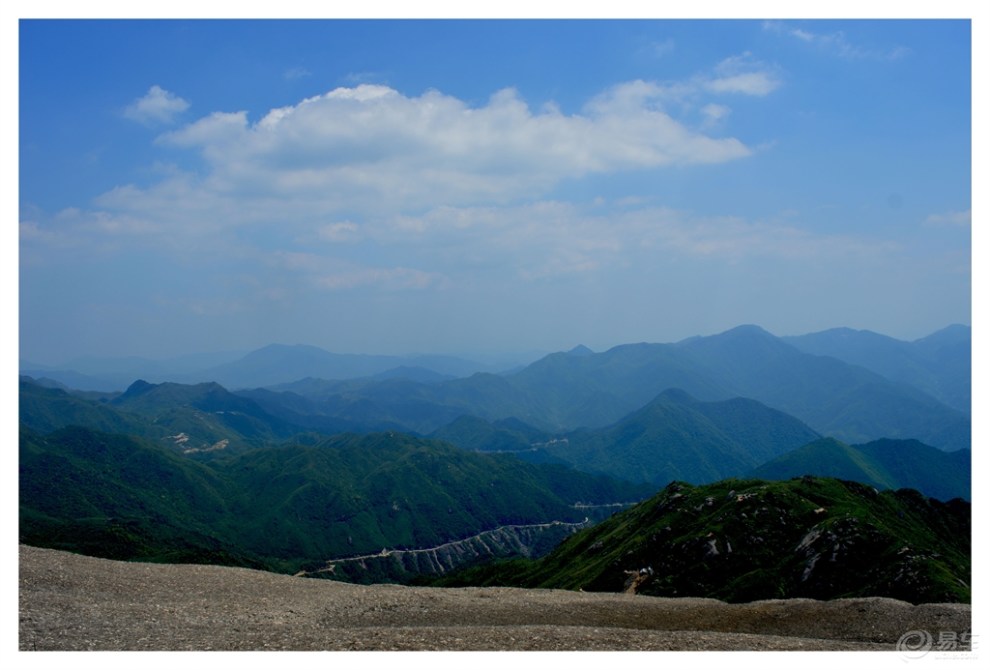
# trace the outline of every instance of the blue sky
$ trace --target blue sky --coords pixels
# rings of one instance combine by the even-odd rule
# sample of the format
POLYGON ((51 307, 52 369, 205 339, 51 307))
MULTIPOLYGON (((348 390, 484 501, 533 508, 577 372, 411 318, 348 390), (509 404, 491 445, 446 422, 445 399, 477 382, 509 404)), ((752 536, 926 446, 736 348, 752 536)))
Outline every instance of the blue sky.
POLYGON ((971 23, 957 20, 515 21, 81 21, 25 20, 20 23, 19 281, 21 357, 52 365, 81 355, 171 356, 194 352, 251 349, 273 342, 314 344, 333 351, 383 353, 557 350, 583 343, 597 350, 634 341, 665 342, 754 322, 781 336, 849 325, 912 340, 952 323, 971 322, 971 23))

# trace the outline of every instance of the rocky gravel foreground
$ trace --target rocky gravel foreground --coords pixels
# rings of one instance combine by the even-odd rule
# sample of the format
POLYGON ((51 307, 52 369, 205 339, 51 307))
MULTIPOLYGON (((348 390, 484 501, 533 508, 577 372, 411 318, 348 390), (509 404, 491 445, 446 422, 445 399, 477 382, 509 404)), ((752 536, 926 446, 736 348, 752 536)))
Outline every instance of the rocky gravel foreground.
POLYGON ((686 650, 895 650, 898 640, 909 631, 926 631, 935 640, 967 640, 971 624, 971 606, 956 604, 911 604, 882 597, 819 601, 800 599, 734 604, 699 598, 673 599, 614 594, 504 588, 427 588, 384 585, 362 586, 218 566, 145 564, 112 561, 21 545, 19 649, 26 650, 686 650))

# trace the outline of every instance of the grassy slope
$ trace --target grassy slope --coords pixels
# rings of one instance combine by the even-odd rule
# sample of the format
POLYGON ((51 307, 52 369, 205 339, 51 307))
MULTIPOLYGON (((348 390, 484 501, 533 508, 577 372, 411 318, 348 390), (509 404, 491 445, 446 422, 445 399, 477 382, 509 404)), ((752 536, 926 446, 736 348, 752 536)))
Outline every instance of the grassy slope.
POLYGON ((771 598, 806 597, 824 599, 851 596, 886 596, 913 602, 970 601, 970 506, 958 500, 943 504, 910 490, 878 493, 865 485, 833 479, 807 477, 783 482, 729 480, 699 487, 674 482, 653 498, 563 542, 553 553, 537 561, 519 560, 466 572, 447 584, 495 584, 610 591, 622 591, 630 572, 653 571, 638 592, 663 596, 704 596, 735 602, 771 598))

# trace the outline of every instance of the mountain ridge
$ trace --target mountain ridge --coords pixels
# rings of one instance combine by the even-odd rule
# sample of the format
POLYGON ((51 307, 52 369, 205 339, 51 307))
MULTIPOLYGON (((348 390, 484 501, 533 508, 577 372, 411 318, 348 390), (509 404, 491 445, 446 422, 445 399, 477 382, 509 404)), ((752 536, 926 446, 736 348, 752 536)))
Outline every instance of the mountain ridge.
POLYGON ((132 436, 68 427, 44 435, 22 426, 20 437, 20 539, 25 543, 121 559, 242 565, 293 573, 337 557, 392 548, 433 546, 505 524, 580 521, 588 515, 575 504, 641 500, 653 489, 555 466, 529 464, 507 456, 474 454, 440 442, 397 433, 303 437, 292 442, 197 461, 167 446, 132 436))
POLYGON ((971 505, 957 499, 942 503, 908 489, 880 492, 860 483, 808 476, 781 482, 752 479, 732 479, 701 486, 673 482, 653 497, 589 529, 575 533, 545 557, 535 560, 518 559, 467 570, 436 582, 444 586, 515 586, 635 593, 665 597, 702 597, 734 602, 794 598, 826 599, 873 596, 920 602, 969 602, 971 595, 971 505))
MULTIPOLYGON (((967 413, 953 408, 907 382, 892 381, 877 372, 833 357, 807 353, 757 326, 748 325, 710 336, 689 338, 673 344, 622 344, 603 352, 574 355, 563 352, 548 355, 518 371, 502 375, 483 372, 447 380, 413 374, 330 381, 313 378, 317 372, 310 363, 288 376, 309 379, 272 387, 310 398, 314 412, 326 424, 398 428, 426 435, 465 413, 490 421, 515 417, 547 432, 606 426, 645 404, 666 388, 677 387, 702 400, 722 400, 734 397, 750 398, 800 419, 819 433, 854 444, 882 438, 915 439, 948 451, 970 446, 971 423, 967 413)), ((962 360, 946 348, 945 340, 958 343, 966 329, 955 328, 930 336, 930 345, 956 363, 962 360)), ((274 396, 257 394, 263 409, 278 414, 287 408, 274 396)), ((969 367, 945 366, 963 388, 969 388, 969 367)))
POLYGON ((921 338, 911 341, 903 341, 870 331, 847 328, 836 328, 809 334, 781 338, 786 342, 808 353, 830 356, 875 372, 893 381, 906 383, 923 391, 952 407, 969 414, 971 410, 971 327, 954 324, 921 338))
POLYGON ((954 498, 971 499, 971 451, 967 449, 951 452, 944 452, 915 440, 896 440, 884 439, 858 445, 848 445, 832 438, 822 438, 765 462, 751 471, 748 476, 761 479, 782 480, 805 475, 835 477, 859 482, 883 489, 911 488, 933 498, 944 501, 954 498))

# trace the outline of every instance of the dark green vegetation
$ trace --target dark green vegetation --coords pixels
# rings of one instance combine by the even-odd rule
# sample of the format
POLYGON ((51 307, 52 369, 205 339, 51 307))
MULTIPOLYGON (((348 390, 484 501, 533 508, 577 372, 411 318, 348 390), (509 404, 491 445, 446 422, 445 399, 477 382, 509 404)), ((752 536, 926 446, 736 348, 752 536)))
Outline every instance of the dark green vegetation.
POLYGON ((553 440, 557 439, 553 434, 542 431, 514 418, 502 419, 491 422, 474 416, 462 415, 449 424, 434 431, 430 436, 450 443, 465 449, 488 452, 524 452, 533 451, 553 440))
POLYGON ((138 379, 124 393, 103 395, 70 391, 42 386, 29 377, 21 377, 19 418, 23 426, 42 433, 69 426, 83 426, 99 431, 139 436, 174 446, 178 451, 189 454, 222 450, 229 452, 266 446, 301 432, 316 430, 328 433, 344 431, 353 428, 350 423, 310 418, 303 413, 286 410, 277 416, 263 409, 251 399, 233 394, 215 383, 187 385, 173 383, 151 384, 138 379))
POLYGON ((848 445, 831 438, 825 438, 808 444, 763 464, 752 471, 749 476, 765 479, 783 480, 809 473, 820 476, 833 477, 860 482, 882 489, 910 488, 943 501, 955 498, 971 499, 971 451, 967 449, 947 453, 913 440, 880 440, 861 445, 848 445))
POLYGON ((857 596, 887 596, 911 602, 970 602, 971 540, 970 504, 958 499, 943 503, 909 490, 878 492, 870 486, 833 479, 805 477, 784 482, 729 480, 699 487, 673 482, 654 497, 594 527, 571 536, 552 553, 538 560, 519 559, 465 571, 439 581, 443 585, 497 585, 633 592, 661 596, 702 596, 737 602, 765 599, 804 597, 822 599, 857 596))
MULTIPOLYGON (((291 393, 276 393, 263 389, 236 394, 213 382, 190 385, 167 382, 153 385, 138 379, 123 393, 110 396, 105 405, 138 419, 145 427, 133 433, 173 442, 184 450, 193 449, 204 451, 221 447, 231 451, 247 447, 263 447, 302 432, 333 434, 344 432, 371 432, 398 429, 399 424, 393 421, 374 419, 365 421, 327 415, 319 411, 311 401, 291 393), (267 399, 267 403, 259 402, 254 398, 267 399)), ((33 427, 33 417, 22 414, 22 421, 33 427)), ((72 425, 77 422, 63 422, 58 425, 72 425)))
POLYGON ((69 427, 44 435, 22 427, 20 443, 20 538, 22 542, 112 558, 252 565, 282 571, 319 567, 327 559, 400 547, 429 547, 503 525, 582 520, 587 514, 574 503, 610 503, 644 498, 651 491, 557 466, 528 464, 508 456, 475 454, 441 443, 396 433, 320 437, 198 461, 149 440, 69 427))
POLYGON ((648 481, 661 487, 674 479, 702 483, 744 474, 750 467, 819 437, 808 426, 790 416, 769 408, 756 401, 740 398, 716 402, 700 402, 679 390, 667 390, 645 406, 605 429, 578 431, 568 434, 566 443, 558 442, 544 447, 545 452, 581 470, 607 474, 632 481, 648 481))

